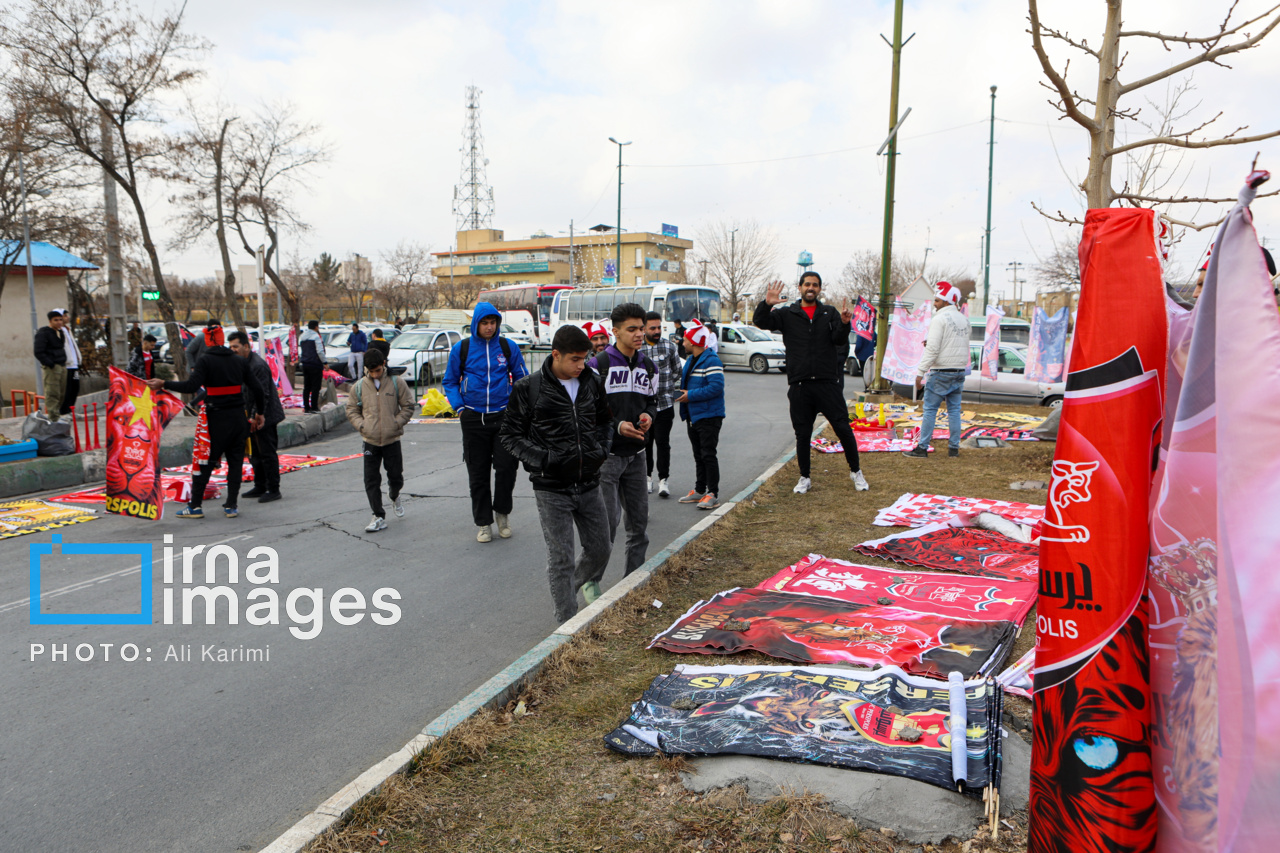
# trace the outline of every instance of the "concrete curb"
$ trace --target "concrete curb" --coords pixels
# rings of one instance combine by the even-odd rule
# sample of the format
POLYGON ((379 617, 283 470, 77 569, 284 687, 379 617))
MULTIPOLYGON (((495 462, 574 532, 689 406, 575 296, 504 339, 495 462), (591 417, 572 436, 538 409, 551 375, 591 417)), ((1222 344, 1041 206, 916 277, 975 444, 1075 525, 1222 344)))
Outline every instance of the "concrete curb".
MULTIPOLYGON (((502 705, 518 694, 520 688, 538 673, 551 653, 602 616, 607 609, 632 591, 647 584, 654 572, 722 518, 735 506, 753 496, 770 478, 795 457, 795 448, 785 453, 747 486, 656 554, 526 653, 427 725, 415 738, 348 784, 264 848, 259 853, 297 853, 345 817, 363 797, 373 793, 392 776, 403 771, 419 752, 480 711, 502 705)), ((820 434, 827 424, 821 419, 814 435, 820 434)))

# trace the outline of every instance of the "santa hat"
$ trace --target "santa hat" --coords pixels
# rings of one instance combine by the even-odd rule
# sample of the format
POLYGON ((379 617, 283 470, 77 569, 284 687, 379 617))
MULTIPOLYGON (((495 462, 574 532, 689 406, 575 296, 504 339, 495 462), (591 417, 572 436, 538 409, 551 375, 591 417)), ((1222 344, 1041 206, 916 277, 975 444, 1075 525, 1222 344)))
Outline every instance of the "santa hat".
POLYGON ((700 324, 688 329, 685 334, 685 339, 692 345, 701 348, 708 348, 711 338, 711 332, 704 326, 700 324))
POLYGON ((958 287, 945 280, 939 280, 935 286, 935 291, 937 298, 950 303, 953 305, 958 305, 961 299, 961 293, 958 287))
POLYGON ((589 321, 583 324, 583 328, 586 334, 589 339, 599 335, 603 335, 608 337, 609 333, 607 329, 600 323, 593 321, 589 321))

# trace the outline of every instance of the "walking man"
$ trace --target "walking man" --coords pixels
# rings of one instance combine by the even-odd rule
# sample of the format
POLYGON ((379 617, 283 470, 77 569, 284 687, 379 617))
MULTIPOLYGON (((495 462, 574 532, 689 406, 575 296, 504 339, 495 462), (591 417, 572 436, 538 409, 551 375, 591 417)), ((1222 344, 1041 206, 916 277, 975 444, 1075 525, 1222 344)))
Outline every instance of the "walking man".
POLYGON ((33 348, 35 358, 41 366, 42 382, 44 387, 46 414, 49 421, 57 421, 60 415, 67 374, 66 367, 67 356, 65 343, 66 339, 63 328, 65 317, 60 310, 54 310, 47 313, 48 325, 37 330, 34 337, 33 348))
POLYGON ((499 334, 500 313, 490 303, 480 302, 474 308, 470 337, 455 344, 450 353, 442 385, 449 402, 459 417, 462 434, 463 458, 468 470, 473 519, 477 529, 476 541, 486 544, 492 540, 492 526, 496 520, 499 538, 507 539, 512 535, 509 518, 513 505, 513 493, 517 472, 517 461, 500 443, 498 437, 509 398, 512 383, 528 375, 519 347, 499 334))
POLYGON ((250 431, 250 461, 254 477, 254 486, 242 496, 246 498, 257 498, 259 503, 271 502, 281 499, 277 425, 284 420, 284 412, 269 366, 262 356, 253 352, 250 340, 246 332, 236 331, 228 335, 230 348, 238 356, 248 360, 251 379, 258 384, 266 403, 265 409, 253 411, 250 415, 261 414, 265 417, 262 425, 250 431))
POLYGON ((206 348, 194 365, 186 381, 151 379, 146 384, 154 390, 162 389, 180 393, 194 393, 203 387, 209 438, 208 460, 199 467, 192 480, 188 507, 176 513, 180 519, 204 519, 202 505, 205 489, 213 472, 224 457, 227 465, 227 497, 223 506, 225 518, 238 517, 238 499, 242 478, 245 442, 251 424, 256 428, 262 428, 264 417, 259 414, 250 419, 246 415, 244 390, 248 389, 255 412, 265 412, 266 402, 258 382, 252 378, 248 362, 223 345, 222 329, 218 326, 206 330, 206 348))
POLYGON ((359 327, 359 323, 352 323, 351 330, 346 343, 349 348, 348 359, 348 372, 352 381, 357 381, 363 376, 364 370, 365 353, 368 349, 368 337, 359 327))
POLYGON ((725 392, 723 364, 715 351, 710 348, 712 333, 704 326, 692 327, 686 334, 685 345, 690 355, 685 364, 678 398, 681 419, 687 422, 687 430, 694 457, 696 478, 694 488, 679 502, 696 504, 700 510, 710 510, 719 506, 718 494, 719 490, 718 440, 725 415, 725 392))
POLYGON ((523 462, 530 475, 547 550, 547 571, 557 622, 563 623, 577 614, 577 590, 582 587, 589 603, 599 596, 599 586, 611 554, 607 513, 599 486, 599 472, 607 457, 612 434, 609 411, 597 376, 587 364, 591 346, 584 330, 569 324, 558 329, 553 338, 551 357, 545 360, 540 371, 516 382, 499 436, 502 444, 511 455, 523 462), (581 542, 581 554, 574 565, 574 527, 581 542))
POLYGON ((929 445, 933 435, 939 404, 945 400, 949 419, 949 438, 948 457, 959 456, 961 428, 961 400, 966 368, 970 362, 970 323, 957 308, 961 295, 959 289, 947 281, 940 281, 935 285, 934 314, 928 331, 924 353, 917 369, 916 387, 924 389, 923 420, 917 446, 902 455, 913 458, 927 458, 929 445))
MULTIPOLYGON (((670 471, 670 436, 675 418, 674 395, 680 375, 680 359, 676 344, 662 337, 662 319, 659 313, 650 310, 645 317, 645 341, 642 352, 655 364, 657 382, 655 396, 656 413, 653 426, 646 434, 646 461, 648 477, 653 477, 656 461, 658 494, 662 498, 668 498, 670 494, 668 483, 670 471)), ((652 494, 654 483, 651 479, 648 484, 648 491, 652 494)))
POLYGON ((325 361, 325 352, 323 340, 319 333, 319 322, 311 319, 306 330, 299 339, 299 355, 303 373, 303 413, 317 413, 319 409, 319 397, 325 361))
POLYGON ((611 414, 613 434, 610 455, 600 472, 605 505, 608 512, 610 542, 615 542, 619 523, 625 515, 626 553, 624 574, 628 575, 645 562, 647 549, 648 491, 646 486, 645 435, 652 425, 656 413, 654 364, 640 350, 644 340, 645 309, 634 303, 622 303, 614 308, 611 315, 615 343, 596 354, 592 366, 600 378, 611 414))
POLYGON ((346 402, 348 420, 361 436, 364 465, 364 485, 373 517, 364 531, 375 532, 387 529, 381 493, 381 468, 386 471, 391 503, 397 517, 403 517, 405 512, 400 495, 404 484, 402 447, 400 441, 405 426, 414 414, 414 399, 408 384, 398 377, 388 375, 382 353, 372 350, 365 360, 365 375, 355 382, 346 402))
POLYGON ((804 494, 811 488, 810 461, 813 425, 819 412, 826 417, 842 444, 856 490, 866 490, 870 487, 861 472, 856 440, 849 423, 848 410, 841 388, 841 377, 844 366, 842 353, 847 350, 853 312, 846 307, 841 312, 819 300, 822 284, 819 273, 807 272, 800 277, 800 299, 782 307, 782 282, 771 283, 754 313, 753 324, 762 329, 782 332, 785 352, 790 415, 796 438, 796 456, 801 476, 793 492, 804 494))

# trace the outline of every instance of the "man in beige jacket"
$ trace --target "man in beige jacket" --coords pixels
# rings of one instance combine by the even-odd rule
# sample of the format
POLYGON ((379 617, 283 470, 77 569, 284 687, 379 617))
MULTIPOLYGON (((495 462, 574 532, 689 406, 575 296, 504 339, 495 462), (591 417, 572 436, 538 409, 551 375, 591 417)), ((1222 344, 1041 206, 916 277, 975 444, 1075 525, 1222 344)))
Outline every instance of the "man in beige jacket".
POLYGON ((949 421, 949 457, 959 456, 961 428, 961 402, 966 370, 970 362, 970 323, 958 310, 961 294, 957 287, 944 280, 935 285, 934 314, 929 327, 924 353, 917 369, 916 386, 924 390, 923 420, 917 447, 902 454, 911 458, 927 458, 940 405, 945 402, 949 421))
POLYGON ((408 385, 402 378, 388 375, 383 354, 376 349, 365 353, 365 374, 350 391, 346 404, 348 420, 363 438, 364 484, 373 516, 365 531, 375 532, 387 529, 381 493, 381 466, 386 469, 391 504, 397 517, 403 517, 404 513, 400 492, 404 484, 402 451, 400 440, 405 426, 413 415, 414 399, 408 385))

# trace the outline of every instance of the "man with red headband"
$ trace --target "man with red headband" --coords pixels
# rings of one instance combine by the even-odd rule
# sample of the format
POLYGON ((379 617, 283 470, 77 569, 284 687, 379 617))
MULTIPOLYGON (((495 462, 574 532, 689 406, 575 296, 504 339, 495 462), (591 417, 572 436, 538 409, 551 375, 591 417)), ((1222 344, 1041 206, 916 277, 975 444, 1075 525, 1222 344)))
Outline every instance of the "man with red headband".
POLYGON ((960 289, 944 279, 935 285, 934 314, 930 324, 923 356, 917 369, 916 386, 924 389, 924 413, 918 446, 902 455, 914 458, 928 458, 928 448, 934 431, 938 407, 945 399, 949 421, 949 456, 958 457, 961 431, 961 399, 966 370, 970 361, 970 324, 957 308, 961 298, 960 289))
POLYGON ((601 323, 593 321, 589 321, 583 324, 583 328, 590 342, 593 354, 599 353, 609 346, 610 338, 608 329, 601 323))
MULTIPOLYGON (((247 388, 253 398, 254 410, 260 413, 266 411, 266 401, 260 384, 253 378, 248 360, 237 356, 223 344, 223 332, 220 325, 205 328, 205 351, 194 364, 188 381, 150 379, 146 384, 154 390, 163 389, 180 393, 193 393, 202 388, 207 396, 205 402, 210 444, 208 458, 193 477, 189 506, 177 514, 179 518, 199 519, 204 517, 202 506, 204 492, 213 471, 224 456, 227 463, 227 497, 223 514, 228 518, 238 517, 237 503, 242 479, 245 445, 249 432, 249 420, 246 415, 243 389, 247 388)), ((256 429, 260 429, 266 420, 261 413, 252 418, 256 429)))

